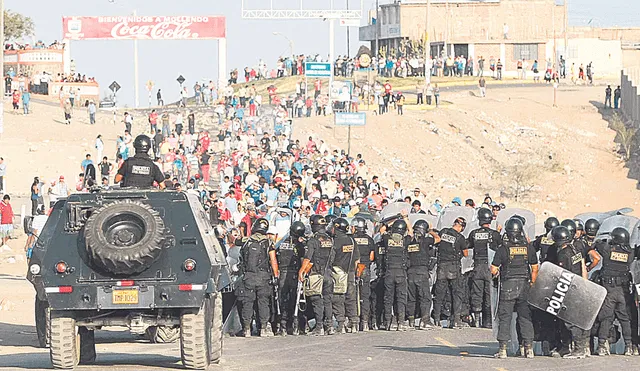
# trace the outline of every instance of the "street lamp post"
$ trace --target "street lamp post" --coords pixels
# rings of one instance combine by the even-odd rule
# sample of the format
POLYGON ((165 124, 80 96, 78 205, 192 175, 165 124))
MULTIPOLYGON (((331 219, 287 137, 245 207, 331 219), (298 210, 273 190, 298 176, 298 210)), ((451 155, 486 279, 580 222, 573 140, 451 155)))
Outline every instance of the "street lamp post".
POLYGON ((290 56, 293 57, 294 45, 293 41, 285 35, 280 32, 273 32, 273 35, 280 36, 281 36, 287 40, 289 44, 290 52, 290 56))

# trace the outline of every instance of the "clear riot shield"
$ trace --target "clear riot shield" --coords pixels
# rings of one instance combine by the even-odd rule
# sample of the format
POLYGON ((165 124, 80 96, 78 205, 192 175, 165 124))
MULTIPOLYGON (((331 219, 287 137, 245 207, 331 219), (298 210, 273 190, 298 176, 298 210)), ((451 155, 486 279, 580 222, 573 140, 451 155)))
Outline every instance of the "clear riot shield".
MULTIPOLYGON (((475 209, 467 207, 457 206, 452 207, 446 207, 443 212, 438 221, 438 230, 445 228, 449 228, 453 226, 455 220, 459 217, 463 217, 467 221, 467 225, 465 229, 462 233, 466 239, 473 228, 470 228, 476 213, 475 209)), ((463 257, 461 263, 463 274, 473 269, 473 257, 463 257)))
POLYGON ((526 209, 516 208, 507 208, 499 212, 496 219, 497 224, 501 229, 504 228, 504 225, 507 220, 516 215, 522 216, 525 220, 525 228, 526 236, 531 240, 535 239, 536 233, 535 235, 536 229, 535 214, 531 211, 526 209))
POLYGON ((409 213, 411 209, 411 204, 404 202, 395 202, 390 204, 383 209, 381 211, 379 215, 379 219, 381 223, 385 223, 394 219, 400 217, 402 209, 409 213))
MULTIPOLYGON (((627 229, 632 237, 634 236, 634 232, 637 228, 640 219, 632 216, 622 215, 615 215, 606 219, 602 222, 600 227, 596 236, 596 240, 608 241, 609 235, 614 228, 621 227, 627 229)), ((636 232, 636 239, 638 236, 638 232, 636 232)))
MULTIPOLYGON (((367 235, 368 235, 373 238, 375 230, 374 229, 374 224, 372 221, 365 219, 366 224, 367 228, 366 231, 367 235)), ((352 222, 354 218, 354 217, 347 217, 349 218, 345 218, 349 223, 350 226, 352 222)))
POLYGON ((551 314, 562 320, 585 330, 591 329, 608 292, 605 288, 570 272, 552 263, 546 262, 541 265, 537 279, 530 291, 528 300, 529 304, 541 310, 551 314))
POLYGON ((619 209, 606 212, 592 212, 582 213, 575 216, 574 219, 580 219, 583 223, 592 218, 597 220, 601 224, 608 218, 617 215, 623 215, 631 212, 634 210, 631 208, 623 208, 619 209))

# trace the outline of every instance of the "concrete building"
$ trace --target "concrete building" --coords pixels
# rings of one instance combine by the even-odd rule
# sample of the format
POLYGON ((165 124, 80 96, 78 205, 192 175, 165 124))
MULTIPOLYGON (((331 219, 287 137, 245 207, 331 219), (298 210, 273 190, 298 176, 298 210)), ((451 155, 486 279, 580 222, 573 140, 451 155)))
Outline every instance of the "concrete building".
MULTIPOLYGON (((489 59, 502 59, 506 76, 515 74, 517 61, 521 59, 526 60, 530 66, 535 59, 539 61, 542 70, 545 66, 544 61, 553 60, 555 47, 555 58, 559 60, 561 54, 567 61, 567 66, 593 63, 597 75, 618 76, 623 65, 640 62, 640 58, 636 56, 640 47, 640 29, 601 29, 568 27, 564 4, 556 5, 556 0, 430 0, 427 6, 427 0, 393 0, 380 5, 378 22, 360 28, 360 41, 370 42, 372 50, 376 50, 376 25, 378 29, 379 47, 387 51, 397 50, 405 40, 422 40, 427 32, 432 55, 450 55, 489 59)), ((375 11, 370 14, 370 19, 375 19, 375 11)))

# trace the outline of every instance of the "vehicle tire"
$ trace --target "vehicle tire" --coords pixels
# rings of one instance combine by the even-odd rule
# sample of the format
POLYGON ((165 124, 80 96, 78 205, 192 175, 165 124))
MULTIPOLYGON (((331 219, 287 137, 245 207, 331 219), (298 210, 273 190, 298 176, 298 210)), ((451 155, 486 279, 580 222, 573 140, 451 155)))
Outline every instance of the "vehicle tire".
POLYGON ((90 330, 83 326, 79 327, 78 331, 80 339, 80 353, 79 364, 91 364, 95 362, 96 356, 95 343, 94 330, 90 330))
POLYGON ((164 343, 172 343, 177 341, 180 337, 180 326, 151 326, 146 329, 146 334, 150 342, 159 344, 164 343))
POLYGON ((50 333, 51 329, 50 314, 50 309, 47 301, 43 301, 39 300, 36 295, 35 302, 35 317, 36 331, 40 348, 45 348, 50 346, 50 333))
POLYGON ((218 292, 214 300, 213 311, 212 327, 211 334, 211 362, 216 364, 220 362, 222 356, 223 338, 223 325, 222 294, 218 292))
POLYGON ((76 327, 74 318, 62 315, 58 316, 51 315, 51 334, 50 357, 52 364, 55 369, 71 369, 78 365, 80 357, 80 337, 76 327))
POLYGON ((206 297, 200 309, 196 310, 188 310, 182 313, 180 323, 181 360, 184 366, 189 369, 206 369, 211 362, 211 352, 212 314, 212 298, 206 297))
POLYGON ((110 273, 122 275, 128 275, 141 272, 148 268, 161 254, 164 242, 164 224, 158 213, 149 206, 139 202, 129 201, 123 201, 108 204, 94 211, 86 223, 85 229, 86 249, 89 256, 96 265, 110 273))

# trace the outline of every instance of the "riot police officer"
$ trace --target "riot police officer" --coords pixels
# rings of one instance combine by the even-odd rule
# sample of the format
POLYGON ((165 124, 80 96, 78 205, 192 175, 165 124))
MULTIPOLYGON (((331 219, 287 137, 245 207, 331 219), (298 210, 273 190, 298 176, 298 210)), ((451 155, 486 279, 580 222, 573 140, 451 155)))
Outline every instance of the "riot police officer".
POLYGON ((352 220, 353 238, 360 252, 359 263, 357 270, 357 287, 360 305, 360 329, 364 332, 368 332, 369 328, 369 316, 371 308, 370 298, 371 294, 370 284, 371 278, 370 266, 374 258, 375 243, 371 237, 367 234, 367 225, 365 219, 357 217, 352 220))
POLYGON ((468 238, 468 248, 473 250, 474 267, 472 275, 470 298, 470 303, 471 309, 474 314, 474 324, 476 328, 482 326, 486 328, 492 328, 491 309, 491 291, 492 279, 489 268, 489 250, 496 251, 501 244, 500 233, 490 227, 492 220, 492 211, 485 208, 480 208, 477 214, 480 228, 471 231, 468 238), (480 320, 482 315, 482 325, 480 320))
MULTIPOLYGON (((558 219, 554 217, 550 217, 545 220, 544 226, 545 228, 545 233, 541 235, 537 236, 533 243, 534 248, 539 254, 540 258, 540 262, 548 261, 547 257, 549 254, 549 249, 554 250, 554 241, 548 236, 552 229, 560 225, 560 223, 558 219)), ((555 256, 555 252, 552 252, 551 256, 555 256)))
POLYGON ((407 247, 410 237, 406 236, 408 229, 408 218, 405 213, 402 219, 395 220, 392 225, 389 233, 384 234, 380 243, 381 248, 385 251, 385 256, 383 269, 384 273, 383 279, 384 283, 384 315, 385 329, 391 331, 393 309, 395 304, 396 311, 395 316, 398 326, 398 331, 406 331, 405 319, 407 302, 407 270, 408 266, 407 247))
POLYGON ((584 236, 580 239, 584 247, 583 254, 588 272, 590 271, 598 265, 601 259, 601 257, 596 250, 596 243, 595 238, 600 227, 600 223, 595 219, 588 219, 584 225, 584 236))
POLYGON ((437 256, 437 276, 434 288, 435 292, 434 309, 435 325, 440 326, 442 307, 445 301, 445 297, 448 289, 451 296, 452 310, 448 325, 452 328, 456 327, 461 328, 461 318, 460 318, 463 295, 459 282, 462 275, 461 268, 461 258, 468 255, 465 237, 461 234, 466 227, 466 220, 462 217, 458 217, 451 228, 445 228, 439 232, 441 240, 439 244, 437 256))
POLYGON ((431 328, 432 324, 430 319, 432 300, 430 289, 430 271, 429 266, 435 250, 434 245, 440 242, 440 236, 434 231, 430 231, 428 222, 424 220, 417 220, 413 226, 413 231, 414 235, 407 248, 407 252, 409 259, 409 269, 407 270, 408 280, 408 312, 409 326, 414 327, 416 317, 420 318, 419 329, 425 329, 431 328))
POLYGON ((538 259, 534 247, 527 243, 524 233, 522 221, 516 218, 511 218, 505 224, 505 233, 503 237, 503 245, 497 251, 491 265, 491 272, 494 276, 500 274, 500 293, 498 305, 498 332, 499 350, 496 356, 500 358, 507 358, 507 342, 510 337, 513 310, 517 311, 517 318, 523 343, 524 354, 526 358, 533 358, 533 346, 534 332, 531 317, 531 310, 527 302, 530 285, 534 283, 538 274, 538 259))
POLYGON ((115 182, 120 183, 124 187, 133 187, 148 188, 153 186, 154 181, 158 183, 160 190, 165 188, 164 179, 164 175, 160 169, 151 159, 148 154, 151 147, 151 139, 145 135, 138 135, 135 139, 133 144, 135 149, 135 155, 129 158, 122 164, 115 177, 115 182))
POLYGON ((614 319, 618 319, 622 329, 622 333, 625 343, 625 356, 633 355, 630 319, 627 309, 627 303, 630 299, 630 265, 635 255, 629 244, 629 233, 625 228, 617 227, 610 234, 610 239, 607 243, 598 246, 599 252, 602 257, 602 266, 600 274, 600 284, 607 289, 607 295, 598 315, 600 326, 598 334, 598 347, 597 354, 603 356, 609 354, 609 346, 607 339, 609 335, 609 330, 614 319))
POLYGON ((307 241, 306 250, 298 276, 299 281, 305 282, 305 295, 312 306, 316 323, 312 335, 323 335, 333 329, 332 297, 333 295, 333 281, 330 275, 330 272, 334 257, 333 248, 333 240, 326 232, 326 219, 321 215, 313 215, 310 220, 311 231, 315 234, 307 241))
POLYGON ((351 236, 348 235, 349 224, 346 219, 340 217, 334 220, 330 229, 330 233, 333 237, 334 247, 334 257, 331 274, 334 281, 334 289, 332 301, 332 310, 337 322, 337 329, 338 333, 345 333, 345 316, 349 319, 348 330, 357 334, 359 321, 356 308, 357 306, 357 298, 355 280, 357 265, 359 263, 360 253, 357 246, 351 236))
MULTIPOLYGON (((572 242, 575 242, 571 233, 566 227, 561 225, 553 229, 551 233, 553 239, 556 245, 558 253, 558 265, 563 268, 585 279, 589 278, 588 277, 584 259, 582 252, 582 247, 575 246, 572 242)), ((564 324, 569 332, 563 331, 562 341, 563 345, 560 354, 566 358, 582 358, 586 357, 589 351, 588 336, 590 332, 565 322, 564 324), (569 354, 570 345, 572 341, 575 345, 569 354)))
POLYGON ((272 276, 276 281, 279 277, 279 270, 275 247, 267 236, 269 225, 267 219, 259 218, 253 223, 251 236, 242 240, 243 244, 240 251, 240 270, 243 275, 242 281, 237 290, 237 295, 242 304, 241 308, 244 336, 248 337, 252 335, 250 328, 255 301, 257 301, 257 313, 256 317, 260 325, 260 336, 273 336, 273 331, 266 329, 270 316, 270 308, 269 304, 272 293, 272 276))
POLYGON ((295 302, 297 291, 297 277, 301 264, 301 259, 304 254, 304 245, 305 225, 301 222, 297 221, 292 224, 290 228, 289 237, 285 240, 281 241, 277 249, 278 264, 280 269, 280 277, 279 284, 281 316, 277 335, 286 336, 289 328, 294 327, 292 322, 295 306, 298 304, 295 302))

